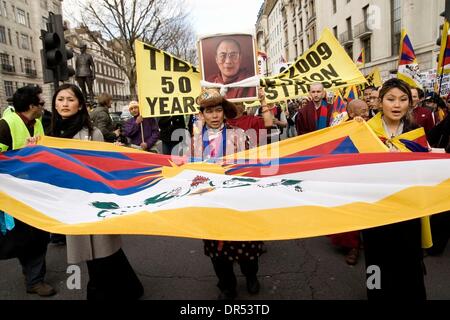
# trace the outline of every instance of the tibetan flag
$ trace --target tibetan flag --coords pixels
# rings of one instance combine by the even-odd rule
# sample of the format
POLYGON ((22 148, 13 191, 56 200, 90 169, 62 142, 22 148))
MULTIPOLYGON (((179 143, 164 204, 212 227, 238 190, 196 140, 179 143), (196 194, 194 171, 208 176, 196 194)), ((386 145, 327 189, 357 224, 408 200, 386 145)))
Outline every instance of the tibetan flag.
POLYGON ((349 90, 348 89, 345 98, 346 98, 348 103, 358 98, 358 94, 357 90, 355 86, 351 86, 349 90))
POLYGON ((257 51, 257 64, 258 74, 262 76, 267 76, 267 60, 268 58, 266 53, 261 51, 257 51))
POLYGON ((278 150, 278 154, 256 152, 257 158, 251 159, 252 150, 225 158, 219 163, 189 163, 187 158, 153 154, 118 147, 105 143, 43 137, 39 145, 0 153, 0 209, 30 225, 55 233, 70 234, 141 234, 224 240, 275 240, 311 237, 363 229, 417 218, 450 210, 450 156, 446 154, 414 153, 389 153, 367 124, 350 121, 333 128, 328 128, 263 147, 278 150))
POLYGON ((440 51, 438 63, 437 73, 439 76, 443 74, 447 74, 450 73, 450 40, 448 32, 449 28, 449 22, 446 20, 443 26, 440 51))
POLYGON ((279 159, 322 154, 329 154, 387 152, 388 148, 376 136, 369 128, 366 123, 358 123, 354 121, 348 121, 335 128, 329 127, 299 136, 265 145, 233 154, 223 157, 227 161, 251 161, 255 160, 262 161, 267 161, 268 165, 272 161, 279 161, 279 159))
POLYGON ((397 78, 403 80, 413 87, 422 88, 419 67, 416 58, 412 44, 405 30, 402 30, 402 34, 400 44, 400 55, 397 78))
POLYGON ((356 61, 356 65, 363 68, 365 65, 365 50, 363 47, 362 50, 359 56, 356 61))
POLYGON ((333 112, 340 113, 344 112, 346 111, 346 107, 342 97, 338 91, 334 98, 333 105, 333 112))
POLYGON ((116 153, 88 150, 60 149, 38 146, 7 152, 1 156, 0 183, 0 209, 29 224, 55 233, 74 234, 141 234, 224 240, 278 240, 317 236, 367 228, 421 217, 450 209, 450 173, 446 169, 450 164, 450 157, 444 154, 408 153, 338 154, 302 156, 281 159, 271 175, 262 175, 261 162, 245 163, 160 165, 168 156, 148 154, 137 157, 132 153, 116 153))
POLYGON ((348 116, 346 110, 346 106, 342 97, 338 90, 335 94, 333 102, 333 107, 332 118, 330 126, 334 126, 343 122, 347 120, 348 116))
POLYGON ((379 113, 367 122, 368 124, 379 138, 381 139, 383 143, 392 149, 404 152, 428 152, 428 143, 426 137, 425 130, 421 127, 419 128, 400 135, 393 138, 387 136, 385 130, 383 126, 381 117, 381 113, 379 113))

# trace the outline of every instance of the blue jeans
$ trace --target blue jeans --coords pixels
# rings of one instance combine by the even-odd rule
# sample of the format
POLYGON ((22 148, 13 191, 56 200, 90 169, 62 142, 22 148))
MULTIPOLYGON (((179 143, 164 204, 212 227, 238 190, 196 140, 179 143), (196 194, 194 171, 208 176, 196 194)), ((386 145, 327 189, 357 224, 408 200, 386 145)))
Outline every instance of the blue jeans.
POLYGON ((43 281, 46 273, 46 262, 45 260, 46 252, 33 258, 20 256, 18 258, 22 267, 22 273, 24 274, 26 281, 26 286, 28 290, 34 285, 38 283, 43 281))

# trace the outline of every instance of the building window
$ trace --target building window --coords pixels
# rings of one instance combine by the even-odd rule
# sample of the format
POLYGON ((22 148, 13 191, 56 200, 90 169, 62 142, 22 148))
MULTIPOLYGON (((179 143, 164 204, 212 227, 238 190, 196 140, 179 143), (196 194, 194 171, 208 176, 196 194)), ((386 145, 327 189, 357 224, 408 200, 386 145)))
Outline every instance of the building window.
POLYGON ((8 36, 10 45, 12 46, 12 44, 11 31, 8 27, 8 36))
POLYGON ((26 15, 24 10, 17 8, 16 11, 16 21, 21 24, 23 25, 27 25, 26 20, 26 15))
POLYGON ((337 11, 337 9, 336 0, 332 0, 333 9, 333 13, 334 15, 337 11))
POLYGON ((41 29, 46 30, 47 30, 47 26, 48 18, 43 16, 41 22, 41 29))
POLYGON ((23 60, 20 56, 19 61, 20 59, 20 64, 21 72, 24 72, 23 61, 23 60))
POLYGON ((0 63, 3 65, 9 65, 9 55, 4 53, 0 53, 0 63))
POLYGON ((310 0, 309 3, 309 7, 311 18, 315 17, 315 5, 314 0, 310 0))
POLYGON ((7 17, 7 6, 6 1, 3 1, 0 5, 0 14, 6 17, 7 17))
POLYGON ((365 54, 365 61, 366 63, 371 62, 371 38, 369 37, 363 40, 362 41, 362 47, 364 48, 365 54))
POLYGON ((349 40, 353 39, 352 30, 352 26, 351 17, 350 17, 346 19, 347 28, 349 40))
POLYGON ((391 31, 392 37, 391 41, 392 49, 391 47, 392 55, 395 55, 394 56, 399 54, 399 50, 401 34, 401 1, 399 0, 391 0, 391 23, 392 33, 391 31))
POLYGON ((0 26, 0 43, 2 43, 6 44, 7 42, 6 34, 6 30, 4 26, 0 26))
POLYGON ((14 92, 13 82, 11 81, 4 81, 5 94, 8 98, 13 96, 14 92))
POLYGON ((369 6, 370 5, 365 5, 367 6, 363 7, 362 11, 363 9, 363 12, 364 22, 367 23, 367 19, 368 17, 367 13, 369 6))
POLYGON ((353 45, 351 44, 346 46, 345 45, 345 50, 351 59, 353 60, 353 45))
POLYGON ((312 42, 311 42, 310 46, 316 42, 316 31, 315 27, 316 29, 315 25, 313 25, 310 30, 311 34, 311 38, 312 42))
POLYGON ((26 70, 31 70, 32 68, 32 63, 31 59, 24 59, 26 73, 28 71, 26 70))
POLYGON ((28 35, 24 34, 21 34, 21 43, 19 47, 23 49, 28 50, 30 49, 29 40, 29 39, 28 35))

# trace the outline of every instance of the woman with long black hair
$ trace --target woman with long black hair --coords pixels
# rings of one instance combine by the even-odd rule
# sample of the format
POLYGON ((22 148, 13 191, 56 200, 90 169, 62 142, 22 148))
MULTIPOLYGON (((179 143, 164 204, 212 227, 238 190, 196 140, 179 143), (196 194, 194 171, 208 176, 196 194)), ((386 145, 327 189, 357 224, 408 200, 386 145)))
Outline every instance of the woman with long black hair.
MULTIPOLYGON (((89 275, 89 281, 87 285, 87 300, 137 299, 143 295, 143 288, 121 247, 121 235, 84 235, 82 236, 67 236, 67 255, 69 265, 86 261, 89 275)), ((52 100, 52 109, 51 136, 71 139, 103 141, 103 136, 100 130, 92 126, 84 97, 81 91, 75 84, 64 84, 57 89, 52 100)))

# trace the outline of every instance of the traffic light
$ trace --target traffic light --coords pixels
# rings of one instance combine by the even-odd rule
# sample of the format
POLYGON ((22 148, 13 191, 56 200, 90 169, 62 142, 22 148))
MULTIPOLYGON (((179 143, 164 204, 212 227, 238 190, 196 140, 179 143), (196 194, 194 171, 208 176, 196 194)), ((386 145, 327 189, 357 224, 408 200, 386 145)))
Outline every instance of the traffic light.
POLYGON ((41 30, 42 49, 41 52, 42 67, 43 71, 44 83, 59 82, 58 75, 58 67, 62 61, 62 52, 60 51, 61 43, 61 39, 59 35, 55 32, 55 28, 54 15, 50 14, 49 18, 49 22, 47 24, 47 30, 41 30))
POLYGON ((41 30, 41 36, 43 48, 41 51, 42 64, 43 70, 44 83, 49 83, 53 82, 55 86, 59 86, 59 81, 65 81, 75 74, 74 69, 66 64, 73 56, 72 51, 66 47, 66 41, 64 37, 64 28, 61 15, 55 15, 50 13, 47 25, 47 30, 41 30))
POLYGON ((64 32, 66 29, 65 25, 62 24, 62 18, 61 20, 61 24, 62 28, 59 32, 61 33, 63 41, 61 44, 62 60, 59 71, 61 81, 65 81, 67 80, 74 75, 75 75, 75 71, 73 67, 68 65, 68 61, 73 58, 73 53, 71 49, 66 47, 68 40, 65 40, 64 36, 64 32))

